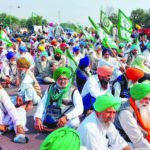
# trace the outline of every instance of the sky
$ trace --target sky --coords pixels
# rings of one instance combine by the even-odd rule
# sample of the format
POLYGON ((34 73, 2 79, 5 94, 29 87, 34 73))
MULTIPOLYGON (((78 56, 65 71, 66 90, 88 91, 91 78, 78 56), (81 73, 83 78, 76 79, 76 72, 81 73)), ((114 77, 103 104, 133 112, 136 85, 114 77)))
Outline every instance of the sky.
POLYGON ((137 9, 137 8, 141 8, 145 10, 149 10, 150 8, 150 0, 0 0, 0 13, 4 12, 8 14, 10 14, 19 18, 27 18, 31 16, 33 11, 34 12, 39 15, 48 20, 48 22, 55 22, 53 23, 60 22, 78 23, 88 27, 90 24, 88 20, 88 16, 92 17, 93 20, 98 23, 100 19, 100 11, 101 7, 104 11, 109 11, 111 7, 112 9, 113 7, 116 12, 120 8, 126 15, 130 16, 131 11, 137 9), (20 6, 20 8, 17 7, 20 6))

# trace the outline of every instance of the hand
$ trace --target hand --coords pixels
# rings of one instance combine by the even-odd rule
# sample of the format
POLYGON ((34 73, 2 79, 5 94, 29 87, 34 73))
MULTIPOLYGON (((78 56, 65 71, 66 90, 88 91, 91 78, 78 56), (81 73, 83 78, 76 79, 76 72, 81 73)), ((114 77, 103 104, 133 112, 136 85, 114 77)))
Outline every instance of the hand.
POLYGON ((36 118, 35 121, 34 126, 35 130, 40 131, 38 132, 42 132, 44 128, 42 122, 40 118, 36 118))
POLYGON ((126 58, 122 58, 119 60, 123 63, 126 63, 126 58))
POLYGON ((21 96, 17 96, 16 102, 16 106, 21 106, 23 103, 23 101, 21 96))
POLYGON ((118 69, 122 72, 125 72, 126 71, 124 67, 122 66, 118 69))
POLYGON ((25 134, 24 130, 22 126, 23 125, 17 125, 16 128, 16 134, 25 134))
POLYGON ((15 83, 16 86, 19 86, 19 79, 17 79, 15 83))
POLYGON ((8 130, 8 126, 0 124, 0 131, 6 132, 8 130))
POLYGON ((67 121, 67 117, 65 116, 61 117, 58 121, 57 126, 60 127, 64 127, 66 125, 67 121))

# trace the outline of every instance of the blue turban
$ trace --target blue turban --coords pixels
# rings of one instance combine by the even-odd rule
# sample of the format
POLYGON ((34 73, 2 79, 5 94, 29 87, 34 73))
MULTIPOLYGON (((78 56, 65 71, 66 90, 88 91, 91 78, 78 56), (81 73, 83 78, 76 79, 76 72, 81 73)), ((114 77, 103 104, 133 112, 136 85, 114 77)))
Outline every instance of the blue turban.
POLYGON ((79 63, 79 67, 84 68, 88 67, 90 63, 90 61, 89 56, 85 56, 84 58, 80 59, 79 63))
POLYGON ((11 40, 12 42, 16 42, 18 41, 14 38, 12 38, 11 40))
POLYGON ((20 45, 19 50, 23 52, 27 52, 27 48, 25 46, 21 46, 20 45))
POLYGON ((80 50, 80 47, 79 46, 75 46, 74 48, 73 46, 73 52, 76 52, 80 50))
POLYGON ((81 41, 80 41, 79 45, 81 45, 85 46, 85 42, 81 41))
POLYGON ((6 56, 8 60, 15 56, 15 53, 11 51, 9 51, 6 56))
POLYGON ((40 57, 45 56, 47 58, 48 57, 48 53, 45 51, 44 51, 40 53, 40 57))
POLYGON ((110 56, 111 54, 111 50, 108 48, 103 48, 102 52, 102 56, 104 56, 106 52, 109 52, 110 56))

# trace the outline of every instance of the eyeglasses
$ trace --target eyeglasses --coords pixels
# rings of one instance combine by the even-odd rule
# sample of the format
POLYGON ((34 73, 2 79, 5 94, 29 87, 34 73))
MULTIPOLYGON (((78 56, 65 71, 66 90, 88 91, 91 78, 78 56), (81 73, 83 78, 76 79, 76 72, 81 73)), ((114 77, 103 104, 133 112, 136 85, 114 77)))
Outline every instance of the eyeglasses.
POLYGON ((142 98, 145 100, 150 100, 150 97, 144 97, 146 98, 142 98))
POLYGON ((57 80, 62 81, 67 81, 69 79, 65 78, 60 78, 57 80))

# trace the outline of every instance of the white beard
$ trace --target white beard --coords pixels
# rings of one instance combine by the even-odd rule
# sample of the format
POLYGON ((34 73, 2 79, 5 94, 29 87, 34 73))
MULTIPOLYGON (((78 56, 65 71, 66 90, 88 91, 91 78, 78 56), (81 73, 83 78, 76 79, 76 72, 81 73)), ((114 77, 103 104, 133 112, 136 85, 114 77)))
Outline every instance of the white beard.
POLYGON ((139 106, 140 114, 142 118, 143 122, 145 126, 146 127, 150 128, 150 104, 149 104, 145 106, 140 105, 142 106, 139 106))

